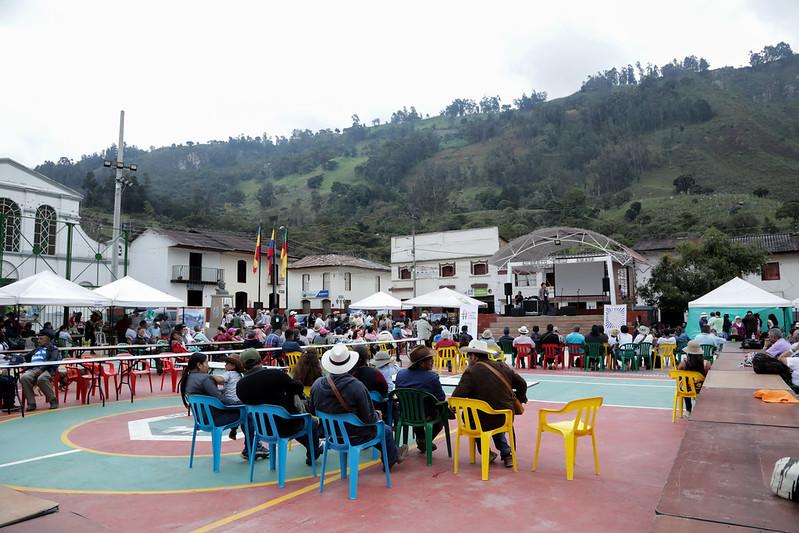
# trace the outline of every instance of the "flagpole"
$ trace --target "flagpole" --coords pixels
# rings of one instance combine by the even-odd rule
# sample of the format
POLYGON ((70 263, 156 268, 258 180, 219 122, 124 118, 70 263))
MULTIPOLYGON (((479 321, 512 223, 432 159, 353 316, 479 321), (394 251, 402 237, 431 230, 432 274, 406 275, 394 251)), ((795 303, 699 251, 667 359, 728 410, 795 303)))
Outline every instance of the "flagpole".
MULTIPOLYGON (((284 275, 285 302, 284 310, 288 311, 288 305, 289 301, 288 299, 289 295, 288 288, 288 273, 286 268, 284 275)), ((281 259, 282 257, 282 251, 284 247, 287 249, 287 235, 288 231, 286 226, 280 226, 284 231, 284 241, 281 247, 281 259)), ((287 252, 286 254, 286 262, 288 261, 287 252)), ((282 260, 281 262, 281 271, 282 269, 282 260)))

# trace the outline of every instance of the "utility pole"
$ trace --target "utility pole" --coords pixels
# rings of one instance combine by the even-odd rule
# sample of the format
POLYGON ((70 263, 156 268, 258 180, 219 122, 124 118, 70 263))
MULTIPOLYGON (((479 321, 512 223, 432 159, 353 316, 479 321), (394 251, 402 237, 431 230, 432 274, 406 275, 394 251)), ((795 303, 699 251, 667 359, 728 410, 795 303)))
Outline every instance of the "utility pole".
POLYGON ((413 297, 415 298, 417 295, 417 285, 416 262, 415 234, 415 218, 412 227, 412 269, 413 291, 413 297))
POLYGON ((121 202, 124 186, 134 184, 122 175, 122 171, 127 169, 133 172, 137 171, 137 165, 133 164, 128 166, 124 165, 124 110, 120 110, 120 115, 119 138, 116 161, 114 162, 108 160, 104 161, 104 166, 109 168, 113 165, 115 168, 115 185, 114 208, 112 234, 112 274, 115 280, 118 279, 119 247, 119 242, 121 227, 121 202))

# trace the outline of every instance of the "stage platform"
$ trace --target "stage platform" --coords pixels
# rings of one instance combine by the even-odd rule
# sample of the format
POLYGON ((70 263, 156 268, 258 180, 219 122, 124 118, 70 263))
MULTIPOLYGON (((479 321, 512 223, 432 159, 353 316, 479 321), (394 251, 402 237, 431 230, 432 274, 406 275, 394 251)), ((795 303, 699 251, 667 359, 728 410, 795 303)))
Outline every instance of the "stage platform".
POLYGON ((509 327, 513 336, 517 335, 518 328, 524 325, 532 331, 533 326, 538 325, 542 333, 546 330, 547 323, 558 327, 561 333, 566 333, 572 330, 575 325, 579 325, 583 333, 590 331, 592 325, 596 324, 600 326, 603 322, 603 314, 597 314, 595 315, 557 316, 546 315, 542 316, 533 316, 517 317, 496 315, 484 324, 481 329, 487 327, 491 329, 495 339, 501 336, 504 327, 509 327))

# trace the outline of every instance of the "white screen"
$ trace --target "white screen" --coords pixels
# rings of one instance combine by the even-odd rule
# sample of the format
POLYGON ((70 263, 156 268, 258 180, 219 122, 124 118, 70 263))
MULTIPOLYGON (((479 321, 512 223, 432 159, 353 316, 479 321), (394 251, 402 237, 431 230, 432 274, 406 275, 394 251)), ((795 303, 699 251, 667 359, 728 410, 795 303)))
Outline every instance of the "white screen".
POLYGON ((554 267, 555 271, 555 288, 553 296, 599 295, 603 294, 602 280, 604 276, 605 262, 584 262, 582 263, 555 263, 554 267))

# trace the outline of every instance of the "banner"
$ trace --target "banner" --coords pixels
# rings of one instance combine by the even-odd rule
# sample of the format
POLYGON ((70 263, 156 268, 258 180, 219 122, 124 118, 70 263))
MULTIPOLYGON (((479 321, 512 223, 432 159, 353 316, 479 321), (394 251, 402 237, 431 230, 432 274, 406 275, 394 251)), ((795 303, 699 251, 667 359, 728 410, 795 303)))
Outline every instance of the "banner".
POLYGON ((604 305, 604 323, 605 333, 609 335, 610 329, 619 328, 627 323, 626 315, 627 313, 627 305, 604 305))
POLYGON ((475 340, 479 335, 477 330, 478 328, 478 306, 474 305, 461 305, 459 312, 459 327, 468 326, 468 332, 475 340))

